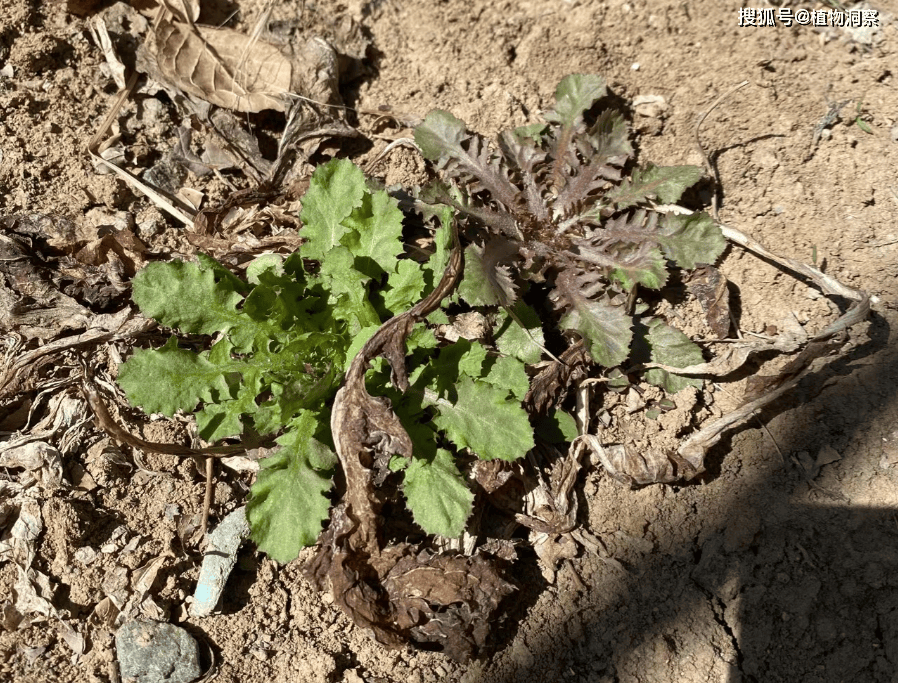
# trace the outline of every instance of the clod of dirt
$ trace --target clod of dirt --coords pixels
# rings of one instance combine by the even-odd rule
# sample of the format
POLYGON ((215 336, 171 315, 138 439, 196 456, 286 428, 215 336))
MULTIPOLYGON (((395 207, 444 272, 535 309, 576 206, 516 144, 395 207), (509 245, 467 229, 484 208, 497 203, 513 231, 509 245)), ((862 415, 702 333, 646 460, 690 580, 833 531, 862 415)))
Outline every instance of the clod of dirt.
POLYGON ((198 659, 198 647, 196 641, 184 630, 171 624, 145 621, 132 621, 124 624, 116 634, 116 646, 122 679, 136 683, 188 683, 198 677, 201 672, 198 659))

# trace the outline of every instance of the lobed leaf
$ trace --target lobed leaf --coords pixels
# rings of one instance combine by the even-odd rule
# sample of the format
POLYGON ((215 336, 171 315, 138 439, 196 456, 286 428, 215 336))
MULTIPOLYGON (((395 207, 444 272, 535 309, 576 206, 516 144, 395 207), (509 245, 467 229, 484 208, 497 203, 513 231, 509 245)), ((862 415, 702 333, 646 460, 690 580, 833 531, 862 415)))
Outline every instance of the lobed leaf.
POLYGON ((660 289, 667 280, 668 274, 665 260, 659 248, 650 244, 643 244, 634 249, 627 250, 625 255, 611 257, 614 263, 610 273, 611 277, 621 283, 625 290, 630 291, 638 284, 654 289, 660 289))
POLYGON ((620 113, 613 110, 605 110, 598 117, 594 124, 589 130, 588 139, 592 146, 594 159, 602 163, 622 166, 633 153, 633 147, 629 140, 629 128, 627 122, 620 113))
POLYGON ((611 202, 618 209, 623 209, 637 205, 649 199, 657 199, 663 203, 673 203, 679 200, 684 191, 700 180, 703 175, 703 169, 695 166, 681 166, 663 167, 647 164, 644 168, 635 170, 632 177, 607 193, 605 200, 611 202))
POLYGON ((230 397, 229 388, 225 380, 225 374, 235 369, 230 363, 223 366, 212 362, 206 357, 177 347, 177 339, 172 336, 163 347, 153 350, 139 349, 121 366, 117 381, 133 405, 141 407, 146 413, 162 413, 171 417, 178 410, 193 411, 200 402, 230 397))
POLYGON ((367 190, 364 175, 360 169, 348 160, 334 159, 316 169, 311 178, 309 188, 303 198, 303 208, 300 216, 303 223, 301 235, 307 241, 302 247, 302 254, 307 258, 322 260, 329 251, 339 244, 341 240, 351 229, 342 223, 351 215, 354 210, 362 206, 364 196, 367 190))
POLYGON ((440 166, 444 165, 449 159, 458 159, 468 156, 461 144, 466 137, 466 126, 464 122, 457 118, 449 112, 442 110, 433 110, 426 115, 423 122, 415 128, 414 139, 424 157, 435 162, 440 166))
MULTIPOLYGON (((668 325, 658 318, 652 318, 647 323, 648 332, 645 339, 649 347, 651 361, 674 367, 686 367, 703 363, 704 359, 700 347, 690 340, 688 336, 681 331, 668 325)), ((701 379, 680 376, 659 368, 651 368, 645 374, 646 381, 671 393, 676 393, 689 386, 701 388, 703 383, 701 379)))
POLYGON ((356 268, 373 277, 382 273, 391 273, 395 270, 399 254, 403 252, 402 235, 403 215, 396 200, 383 191, 372 193, 365 192, 361 206, 357 208, 341 224, 352 229, 342 238, 341 243, 349 249, 356 259, 356 268), (371 272, 370 263, 376 264, 378 272, 371 272))
POLYGON ((398 260, 395 270, 389 277, 386 290, 383 292, 384 304, 387 310, 396 315, 409 308, 420 299, 425 286, 425 273, 420 264, 408 259, 398 260))
POLYGON ((180 261, 165 263, 155 262, 149 264, 133 278, 132 297, 144 315, 154 318, 164 325, 189 333, 210 335, 228 330, 242 322, 237 306, 242 299, 230 282, 217 281, 213 269, 203 269, 197 264, 180 261))
POLYGON ((461 535, 472 510, 474 495, 466 485, 464 479, 458 469, 450 452, 443 449, 437 449, 433 457, 413 457, 405 470, 403 489, 408 506, 417 524, 427 533, 453 538, 461 535))
POLYGON ((560 81, 555 91, 556 104, 553 110, 546 113, 545 118, 550 121, 559 123, 566 128, 573 127, 587 110, 599 99, 607 93, 605 81, 600 76, 589 74, 571 74, 560 81))
POLYGON ((517 400, 523 400, 530 387, 530 381, 523 362, 511 356, 487 359, 488 368, 483 380, 494 386, 509 391, 517 400))
POLYGON ((484 248, 472 243, 465 250, 465 261, 463 278, 458 287, 458 293, 461 298, 473 306, 510 305, 516 297, 515 287, 511 277, 509 267, 501 263, 517 253, 517 247, 507 240, 497 238, 489 241, 484 248))
POLYGON ((455 396, 455 385, 463 375, 477 380, 481 377, 483 364, 486 359, 486 350, 480 343, 473 343, 467 339, 461 338, 453 344, 443 347, 435 358, 414 373, 412 381, 425 384, 442 398, 451 398, 455 396))
POLYGON ((535 364, 541 359, 543 351, 541 347, 544 343, 544 335, 541 321, 535 310, 522 301, 518 301, 510 310, 514 315, 510 315, 508 311, 503 310, 498 313, 494 334, 494 338, 500 353, 514 357, 528 364, 535 364))
POLYGON ((536 426, 536 432, 542 439, 554 444, 568 442, 572 442, 578 435, 578 430, 574 418, 568 413, 561 410, 554 410, 548 415, 541 419, 536 426))
MULTIPOLYGON (((259 368, 247 363, 241 368, 242 372, 236 382, 230 382, 232 393, 236 393, 234 400, 228 400, 223 397, 217 402, 206 403, 201 410, 195 411, 199 436, 206 441, 213 442, 226 438, 242 434, 244 426, 240 416, 250 415, 258 409, 256 398, 263 388, 262 373, 259 368)), ((216 343, 216 347, 225 345, 226 339, 216 343)))
POLYGON ((632 321, 621 306, 615 306, 603 301, 591 299, 578 292, 567 292, 571 308, 561 319, 560 323, 563 328, 577 331, 585 341, 592 357, 598 363, 606 367, 613 367, 622 363, 629 354, 629 346, 632 339, 632 321))
POLYGON ((707 213, 702 212, 685 216, 665 213, 660 219, 657 232, 659 242, 664 252, 665 256, 682 268, 693 269, 700 263, 713 264, 726 248, 726 241, 720 228, 707 213))
POLYGON ((499 459, 511 461, 523 456, 534 447, 533 431, 526 412, 517 401, 507 400, 507 389, 500 389, 478 380, 465 377, 456 384, 457 398, 454 404, 444 400, 434 402, 439 413, 433 421, 458 448, 469 448, 480 458, 486 460, 499 459))
POLYGON ((289 426, 289 431, 277 441, 282 447, 269 457, 262 460, 257 479, 252 487, 246 513, 251 529, 250 537, 259 547, 276 561, 285 563, 295 559, 302 547, 315 544, 332 502, 327 496, 333 485, 329 470, 337 464, 336 454, 314 437, 317 426, 328 419, 322 414, 304 410, 289 426))

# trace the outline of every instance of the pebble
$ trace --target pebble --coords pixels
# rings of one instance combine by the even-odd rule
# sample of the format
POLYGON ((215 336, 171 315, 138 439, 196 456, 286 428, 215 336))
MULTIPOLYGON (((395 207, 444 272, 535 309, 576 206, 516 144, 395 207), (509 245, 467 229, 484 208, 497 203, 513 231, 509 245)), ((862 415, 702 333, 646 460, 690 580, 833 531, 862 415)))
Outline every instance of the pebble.
POLYGON ((245 514, 245 507, 241 507, 226 516, 214 531, 210 534, 190 612, 191 616, 197 617, 208 616, 216 607, 228 578, 236 563, 237 552, 243 539, 249 535, 249 528, 245 514))
POLYGON ((174 625, 160 622, 135 620, 122 624, 115 637, 117 656, 122 680, 127 680, 133 683, 189 683, 200 676, 199 656, 197 643, 192 636, 183 629, 174 625))

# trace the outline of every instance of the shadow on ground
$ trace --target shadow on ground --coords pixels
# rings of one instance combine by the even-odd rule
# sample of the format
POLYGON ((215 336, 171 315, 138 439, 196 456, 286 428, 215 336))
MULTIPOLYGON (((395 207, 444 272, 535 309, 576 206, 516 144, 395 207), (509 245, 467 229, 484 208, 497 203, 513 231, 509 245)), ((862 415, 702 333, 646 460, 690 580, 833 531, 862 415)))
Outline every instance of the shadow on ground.
MULTIPOLYGON (((736 682, 805 681, 898 681, 898 520, 896 472, 880 463, 883 454, 851 447, 859 443, 885 443, 898 426, 898 358, 889 347, 890 325, 877 315, 870 326, 870 340, 805 381, 791 399, 760 419, 770 426, 770 437, 751 424, 723 442, 709 456, 720 461, 719 476, 704 486, 666 490, 664 505, 682 506, 691 496, 692 510, 681 514, 703 518, 690 531, 665 544, 661 538, 622 576, 582 559, 574 569, 591 588, 578 602, 563 604, 561 588, 557 589, 558 606, 541 631, 519 632, 512 645, 496 659, 511 658, 496 670, 517 670, 514 676, 490 677, 491 663, 482 662, 481 676, 462 680, 603 682, 697 680, 736 682), (809 485, 794 456, 836 443, 842 457, 809 485), (772 437, 785 457, 782 463, 772 437)), ((662 509, 657 520, 645 519, 647 533, 661 528, 662 509)))

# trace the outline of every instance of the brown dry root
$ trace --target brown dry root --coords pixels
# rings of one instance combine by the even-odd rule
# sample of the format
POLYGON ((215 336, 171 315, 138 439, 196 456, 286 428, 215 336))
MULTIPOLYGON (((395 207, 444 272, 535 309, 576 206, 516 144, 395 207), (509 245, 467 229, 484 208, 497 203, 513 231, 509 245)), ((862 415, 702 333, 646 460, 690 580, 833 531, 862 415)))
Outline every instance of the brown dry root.
POLYGON ((455 288, 462 268, 462 252, 456 237, 449 264, 436 290, 408 311, 386 322, 356 355, 334 402, 331 425, 334 442, 346 479, 345 500, 332 510, 329 527, 322 535, 317 553, 305 572, 317 590, 330 590, 337 605, 359 626, 371 631, 376 641, 393 648, 410 643, 439 645, 446 654, 461 662, 470 658, 485 644, 492 615, 504 596, 512 591, 514 586, 503 580, 494 559, 485 555, 435 554, 407 543, 384 545, 380 525, 381 502, 374 484, 374 466, 395 454, 412 457, 412 443, 387 399, 372 397, 365 388, 365 375, 372 359, 383 355, 391 364, 393 385, 405 392, 409 385, 405 364, 405 341, 415 323, 437 308, 444 297, 455 288))

